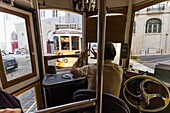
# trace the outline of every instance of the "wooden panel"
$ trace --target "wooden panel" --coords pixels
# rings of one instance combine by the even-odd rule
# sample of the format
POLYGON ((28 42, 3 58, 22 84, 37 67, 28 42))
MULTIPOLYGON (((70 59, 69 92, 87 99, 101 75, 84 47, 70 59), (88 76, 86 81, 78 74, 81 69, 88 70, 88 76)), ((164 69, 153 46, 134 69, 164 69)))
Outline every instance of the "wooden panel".
MULTIPOLYGON (((40 8, 44 9, 45 8, 51 8, 66 9, 72 11, 73 11, 73 7, 72 0, 38 0, 38 1, 40 5, 41 3, 40 8), (45 6, 44 4, 45 2, 45 6)), ((106 5, 108 9, 117 8, 115 9, 122 7, 127 7, 128 5, 128 0, 107 0, 107 5, 106 5)), ((148 6, 149 5, 145 6, 145 4, 151 3, 155 3, 153 4, 159 3, 167 0, 134 0, 134 6, 136 5, 138 7, 143 7, 143 8, 148 6)), ((23 0, 14 0, 18 3, 22 1, 23 2, 23 0)), ((25 4, 29 4, 25 2, 24 2, 25 4)), ((30 0, 26 0, 24 1, 28 1, 30 0)), ((98 0, 97 1, 98 3, 98 0)))
MULTIPOLYGON (((106 20, 107 20, 106 27, 106 41, 111 41, 115 43, 121 43, 123 41, 124 37, 126 23, 125 16, 121 15, 122 16, 108 16, 106 20)), ((87 42, 97 42, 97 18, 95 17, 91 18, 88 18, 87 21, 87 29, 86 27, 87 33, 87 42)))

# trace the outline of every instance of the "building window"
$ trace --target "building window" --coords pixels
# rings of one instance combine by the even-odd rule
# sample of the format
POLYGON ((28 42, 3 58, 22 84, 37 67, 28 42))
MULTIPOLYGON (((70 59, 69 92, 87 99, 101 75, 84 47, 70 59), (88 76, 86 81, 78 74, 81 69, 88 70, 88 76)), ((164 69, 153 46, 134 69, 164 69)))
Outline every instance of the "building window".
POLYGON ((6 16, 6 20, 11 20, 11 15, 9 14, 7 15, 6 16))
POLYGON ((11 35, 11 40, 18 40, 18 38, 17 34, 13 31, 11 35))
POLYGON ((57 10, 53 10, 52 17, 58 17, 58 11, 57 10))
POLYGON ((133 25, 133 32, 135 35, 136 29, 136 22, 134 22, 133 25))
POLYGON ((165 10, 165 4, 158 4, 151 6, 147 8, 147 12, 154 11, 161 11, 165 10))
POLYGON ((41 18, 45 18, 45 11, 40 11, 40 16, 41 18))
POLYGON ((154 18, 153 19, 149 19, 146 23, 146 33, 161 33, 161 27, 162 23, 160 19, 154 18))

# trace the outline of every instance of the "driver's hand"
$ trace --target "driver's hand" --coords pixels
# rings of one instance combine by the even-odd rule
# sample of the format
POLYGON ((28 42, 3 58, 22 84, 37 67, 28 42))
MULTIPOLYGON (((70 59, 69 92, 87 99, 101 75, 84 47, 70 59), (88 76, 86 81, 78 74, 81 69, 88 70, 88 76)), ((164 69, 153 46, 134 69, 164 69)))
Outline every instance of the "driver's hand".
POLYGON ((94 56, 89 58, 96 59, 97 59, 97 55, 96 51, 92 48, 92 50, 90 50, 93 55, 94 56))
POLYGON ((83 59, 88 57, 88 51, 90 50, 86 49, 84 50, 82 50, 80 55, 79 58, 79 59, 83 59))

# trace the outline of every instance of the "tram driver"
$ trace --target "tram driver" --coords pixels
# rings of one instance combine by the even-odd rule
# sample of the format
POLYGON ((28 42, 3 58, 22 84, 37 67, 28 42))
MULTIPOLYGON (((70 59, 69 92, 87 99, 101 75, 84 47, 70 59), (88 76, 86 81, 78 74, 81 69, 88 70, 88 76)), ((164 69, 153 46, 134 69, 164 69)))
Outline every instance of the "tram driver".
MULTIPOLYGON (((110 42, 106 42, 105 45, 104 63, 103 78, 103 91, 106 93, 112 94, 113 95, 119 97, 122 82, 123 72, 123 68, 117 64, 113 63, 113 61, 116 55, 116 51, 114 45, 110 42)), ((97 65, 95 64, 91 64, 80 67, 80 65, 83 59, 88 57, 88 52, 89 50, 85 50, 83 51, 82 51, 80 56, 79 57, 77 61, 73 66, 71 70, 71 72, 74 76, 75 77, 85 76, 87 78, 88 82, 88 89, 93 90, 97 89, 96 88, 96 79, 97 65)), ((97 58, 97 54, 93 49, 89 51, 91 51, 94 56, 93 58, 97 58)))

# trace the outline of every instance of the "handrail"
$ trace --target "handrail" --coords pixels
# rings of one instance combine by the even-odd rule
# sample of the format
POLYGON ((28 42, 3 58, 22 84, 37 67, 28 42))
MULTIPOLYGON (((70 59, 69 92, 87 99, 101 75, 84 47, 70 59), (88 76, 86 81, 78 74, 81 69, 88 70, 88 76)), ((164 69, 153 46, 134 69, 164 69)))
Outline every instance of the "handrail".
POLYGON ((96 81, 96 94, 97 102, 96 109, 95 113, 102 113, 102 101, 103 85, 103 73, 104 57, 104 50, 105 52, 104 47, 105 42, 106 26, 106 8, 107 0, 98 0, 98 20, 97 24, 98 22, 97 37, 98 46, 97 55, 97 64, 96 81))
POLYGON ((55 112, 60 113, 64 113, 80 109, 89 107, 97 105, 96 104, 96 99, 89 99, 87 100, 86 100, 75 102, 62 105, 53 107, 40 110, 33 112, 36 113, 50 113, 55 112))

